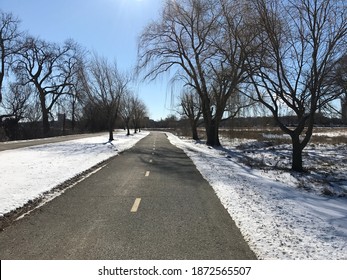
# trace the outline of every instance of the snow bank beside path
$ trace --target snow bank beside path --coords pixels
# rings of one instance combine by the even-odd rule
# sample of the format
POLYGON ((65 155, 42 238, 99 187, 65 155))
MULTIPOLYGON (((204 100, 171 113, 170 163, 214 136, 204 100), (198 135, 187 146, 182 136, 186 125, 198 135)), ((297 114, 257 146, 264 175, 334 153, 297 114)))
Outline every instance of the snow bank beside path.
POLYGON ((130 136, 125 136, 123 131, 123 134, 118 133, 114 135, 115 140, 111 143, 106 143, 108 135, 94 137, 51 144, 47 144, 0 152, 0 216, 22 206, 29 201, 37 198, 42 194, 82 172, 107 159, 118 154, 120 152, 130 148, 150 133, 143 132, 130 136))
POLYGON ((252 249, 262 259, 347 259, 347 198, 330 198, 307 192, 294 187, 291 181, 292 177, 288 176, 288 182, 279 182, 274 179, 263 177, 260 172, 239 163, 236 157, 239 156, 236 152, 209 148, 206 145, 187 140, 182 140, 172 134, 166 133, 171 143, 184 150, 193 161, 204 178, 211 184, 222 203, 236 223, 252 249))

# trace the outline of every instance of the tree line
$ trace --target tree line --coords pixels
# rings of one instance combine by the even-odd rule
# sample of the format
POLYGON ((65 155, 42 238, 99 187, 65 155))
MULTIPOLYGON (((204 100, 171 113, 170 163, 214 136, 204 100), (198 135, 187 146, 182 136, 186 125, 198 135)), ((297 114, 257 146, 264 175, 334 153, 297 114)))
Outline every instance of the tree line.
POLYGON ((265 108, 272 116, 282 131, 290 136, 292 141, 292 170, 303 171, 302 151, 311 139, 317 113, 336 111, 335 101, 341 100, 342 114, 346 115, 347 101, 346 73, 347 5, 344 0, 243 0, 191 0, 173 1, 167 0, 164 5, 159 19, 149 24, 141 34, 138 47, 138 71, 144 79, 154 79, 170 70, 174 76, 173 80, 182 85, 181 103, 184 112, 190 120, 193 137, 197 138, 196 129, 199 119, 203 120, 208 145, 219 146, 219 127, 222 120, 234 117, 241 108, 249 106, 265 108), (294 124, 289 125, 283 121, 285 115, 294 116, 296 120, 294 124))
POLYGON ((60 112, 62 114, 65 128, 66 117, 69 118, 70 129, 74 131, 77 123, 80 130, 89 130, 93 131, 104 130, 109 130, 109 140, 113 141, 113 130, 116 119, 121 119, 126 128, 134 127, 136 133, 141 126, 143 118, 147 115, 147 109, 144 103, 131 89, 132 80, 130 75, 119 70, 116 63, 111 63, 106 59, 95 54, 91 54, 71 38, 62 44, 49 42, 40 38, 36 38, 27 33, 20 30, 20 20, 11 13, 0 11, 0 100, 1 104, 0 123, 11 140, 19 137, 17 132, 20 122, 31 123, 41 123, 41 127, 33 137, 53 135, 51 125, 55 115, 60 112))

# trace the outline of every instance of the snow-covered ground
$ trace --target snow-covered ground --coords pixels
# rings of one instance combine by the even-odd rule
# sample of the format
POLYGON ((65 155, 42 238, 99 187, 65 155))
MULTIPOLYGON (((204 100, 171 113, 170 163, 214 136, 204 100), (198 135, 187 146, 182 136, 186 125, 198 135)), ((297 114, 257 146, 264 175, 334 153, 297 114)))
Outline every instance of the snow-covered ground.
POLYGON ((219 197, 222 203, 235 221, 250 246, 260 259, 347 259, 347 199, 346 195, 347 169, 347 150, 346 145, 311 145, 305 152, 305 163, 312 171, 304 176, 290 172, 286 167, 289 163, 290 153, 290 147, 284 145, 277 147, 272 147, 254 140, 240 140, 236 143, 224 142, 224 149, 214 149, 201 143, 190 140, 185 140, 168 133, 169 140, 175 145, 183 149, 193 161, 204 178, 208 180, 219 197), (313 169, 316 164, 322 164, 323 168, 313 169), (331 196, 322 195, 323 191, 331 196), (334 174, 339 177, 335 179, 334 174))
MULTIPOLYGON (((287 171, 290 148, 284 144, 275 147, 253 140, 239 140, 235 142, 223 142, 224 148, 214 149, 201 143, 189 140, 183 140, 167 132, 170 142, 183 149, 196 165, 201 174, 209 181, 223 204, 237 224, 253 250, 262 259, 347 259, 347 202, 346 193, 347 171, 347 145, 312 144, 305 151, 305 165, 310 169, 310 173, 303 176, 287 171)), ((5 214, 40 196, 70 178, 132 146, 139 140, 147 135, 147 131, 127 138, 123 132, 115 134, 113 145, 105 143, 108 135, 52 144, 48 144, 0 152, 0 217, 5 214)))
POLYGON ((37 198, 69 179, 124 150, 128 149, 134 145, 142 138, 146 136, 149 132, 143 132, 127 137, 123 131, 114 135, 115 140, 111 144, 107 142, 108 134, 101 136, 49 144, 47 144, 0 152, 0 217, 16 208, 21 207, 28 202, 37 198))

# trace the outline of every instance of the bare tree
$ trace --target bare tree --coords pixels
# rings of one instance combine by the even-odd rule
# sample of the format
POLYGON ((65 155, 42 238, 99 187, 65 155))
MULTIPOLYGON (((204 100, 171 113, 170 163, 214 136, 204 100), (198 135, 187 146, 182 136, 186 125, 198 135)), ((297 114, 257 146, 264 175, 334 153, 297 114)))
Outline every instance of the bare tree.
POLYGON ((23 85, 16 83, 12 83, 9 87, 9 91, 4 95, 3 104, 4 109, 7 114, 0 116, 0 123, 2 123, 2 118, 7 117, 3 124, 6 134, 10 140, 16 140, 19 136, 17 131, 18 129, 18 125, 19 121, 26 118, 28 110, 30 106, 30 99, 33 94, 33 89, 28 85, 23 86, 23 85))
POLYGON ((183 114, 188 118, 190 125, 192 134, 192 138, 195 140, 199 140, 199 138, 197 130, 198 125, 201 120, 202 114, 201 102, 199 96, 197 95, 193 92, 186 89, 182 93, 180 97, 180 105, 183 111, 183 114))
POLYGON ((133 119, 134 133, 140 132, 141 130, 143 120, 148 114, 147 108, 145 104, 138 96, 134 96, 132 99, 133 117, 133 119))
POLYGON ((75 64, 70 66, 74 67, 72 78, 71 80, 72 84, 71 89, 66 99, 66 111, 70 114, 71 120, 71 128, 74 132, 76 125, 76 121, 82 118, 83 105, 86 101, 88 97, 84 94, 83 81, 83 72, 86 71, 86 63, 83 58, 86 56, 86 52, 81 47, 79 50, 79 61, 75 64))
POLYGON ((122 97, 127 94, 130 81, 129 77, 118 70, 116 63, 112 65, 105 59, 95 55, 90 64, 88 71, 82 77, 84 90, 88 96, 88 99, 94 107, 99 108, 106 115, 109 134, 109 140, 110 142, 114 140, 113 133, 115 122, 119 112, 122 97))
POLYGON ((128 93, 122 96, 120 110, 120 114, 123 120, 125 127, 127 130, 127 135, 130 135, 130 126, 131 120, 134 114, 134 101, 133 103, 134 95, 130 92, 128 92, 128 93))
POLYGON ((38 93, 41 109, 43 129, 44 134, 47 135, 50 130, 49 118, 51 110, 61 96, 71 92, 72 82, 72 77, 76 74, 74 65, 79 62, 78 51, 77 45, 72 41, 66 41, 63 46, 28 37, 23 44, 23 48, 20 53, 14 69, 18 80, 25 84, 30 83, 34 85, 38 93))
POLYGON ((18 122, 26 117, 26 113, 29 106, 29 99, 32 97, 34 90, 30 85, 24 85, 24 86, 18 83, 12 83, 10 85, 8 94, 5 95, 4 102, 4 107, 6 111, 9 116, 13 116, 18 122))
POLYGON ((254 0, 254 6, 255 16, 258 21, 258 41, 261 45, 261 49, 257 56, 249 57, 249 62, 252 66, 252 81, 254 93, 251 97, 260 102, 270 111, 281 129, 292 138, 292 169, 296 171, 303 171, 302 152, 310 140, 312 135, 316 112, 325 105, 339 97, 340 92, 333 90, 331 83, 326 82, 334 63, 346 48, 347 22, 346 15, 347 11, 346 2, 338 0, 295 0, 289 1, 269 0, 254 0), (296 125, 292 128, 281 119, 283 113, 281 108, 285 108, 292 115, 296 116, 296 125))
POLYGON ((0 102, 2 101, 4 76, 5 77, 7 70, 13 59, 13 57, 18 51, 20 47, 18 41, 18 40, 22 34, 18 29, 19 24, 19 20, 10 13, 5 13, 0 10, 0 102))
POLYGON ((173 70, 178 78, 183 78, 185 84, 193 88, 200 98, 207 139, 207 145, 220 146, 218 133, 220 122, 223 117, 225 108, 229 98, 237 92, 238 86, 246 80, 248 76, 246 58, 250 49, 248 46, 255 36, 248 36, 251 30, 246 17, 247 13, 240 13, 248 7, 236 1, 216 0, 184 0, 182 1, 167 1, 163 10, 160 20, 149 25, 141 35, 138 50, 138 69, 147 71, 145 77, 154 79, 159 75, 169 70, 173 70))
POLYGON ((332 81, 331 81, 335 86, 335 90, 341 92, 341 98, 340 96, 341 104, 341 110, 342 120, 344 124, 347 124, 347 55, 345 52, 338 60, 331 74, 330 74, 332 81))

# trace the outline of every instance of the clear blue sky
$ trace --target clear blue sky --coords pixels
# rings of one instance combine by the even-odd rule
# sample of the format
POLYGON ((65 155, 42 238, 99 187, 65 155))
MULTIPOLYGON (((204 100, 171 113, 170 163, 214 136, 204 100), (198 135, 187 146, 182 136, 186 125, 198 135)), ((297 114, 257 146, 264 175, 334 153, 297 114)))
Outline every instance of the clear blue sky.
MULTIPOLYGON (((27 31, 32 35, 53 42, 62 43, 70 37, 88 50, 97 52, 99 55, 107 57, 111 62, 116 58, 119 68, 124 71, 128 71, 133 68, 136 62, 137 50, 137 39, 144 27, 151 21, 156 19, 163 4, 163 0, 56 0, 52 1, 42 0, 0 0, 0 9, 6 12, 11 12, 21 20, 21 29, 27 31)), ((166 77, 154 82, 133 86, 135 90, 146 104, 151 118, 157 120, 170 114, 170 90, 167 84, 166 77)))

